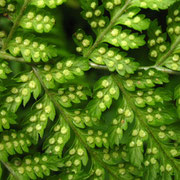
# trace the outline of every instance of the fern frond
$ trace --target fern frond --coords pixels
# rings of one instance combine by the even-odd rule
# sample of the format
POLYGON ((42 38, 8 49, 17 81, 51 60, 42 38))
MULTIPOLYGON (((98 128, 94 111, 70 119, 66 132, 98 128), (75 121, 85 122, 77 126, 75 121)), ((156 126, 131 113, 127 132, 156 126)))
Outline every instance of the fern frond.
POLYGON ((10 87, 10 91, 5 92, 4 99, 5 97, 5 101, 3 105, 1 106, 12 112, 16 112, 23 101, 23 103, 24 107, 28 102, 30 100, 31 94, 31 92, 36 100, 37 98, 41 92, 41 86, 39 82, 32 72, 33 71, 21 74, 15 78, 15 81, 18 82, 14 84, 10 87))
POLYGON ((180 85, 179 85, 175 88, 174 97, 176 101, 177 108, 177 112, 178 112, 180 118, 180 85))
POLYGON ((125 88, 130 91, 134 91, 136 87, 141 89, 153 87, 157 84, 161 85, 161 84, 170 82, 169 81, 168 79, 168 75, 165 73, 158 71, 154 69, 149 69, 146 71, 137 71, 134 76, 131 76, 127 75, 126 78, 122 78, 124 79, 123 83, 125 88))
POLYGON ((24 150, 24 152, 29 152, 29 147, 31 144, 30 138, 24 133, 20 131, 8 130, 10 131, 4 131, 0 136, 0 160, 4 161, 8 161, 8 157, 9 155, 13 155, 17 153, 22 154, 24 150))
POLYGON ((32 0, 31 3, 33 5, 37 6, 39 8, 45 8, 43 7, 48 6, 50 8, 57 8, 55 7, 62 4, 67 1, 65 0, 56 0, 50 1, 42 0, 36 1, 38 0, 32 0))
POLYGON ((164 9, 166 9, 171 5, 177 1, 175 0, 170 0, 172 1, 166 0, 165 0, 161 2, 162 1, 150 0, 151 1, 147 0, 142 0, 144 1, 138 0, 133 0, 132 3, 133 6, 137 6, 143 8, 149 8, 153 10, 164 9))
POLYGON ((68 85, 64 85, 64 87, 58 89, 58 93, 56 97, 57 97, 58 101, 62 106, 67 107, 71 107, 72 105, 72 103, 79 104, 81 101, 89 99, 88 98, 89 95, 90 97, 91 93, 90 89, 82 85, 74 84, 66 84, 68 85))
POLYGON ((138 46, 143 46, 145 44, 144 37, 143 35, 139 36, 138 35, 137 33, 131 33, 131 31, 129 30, 122 30, 122 27, 118 26, 114 26, 110 33, 109 31, 101 42, 108 42, 108 43, 117 47, 120 47, 125 50, 129 50, 129 48, 134 49, 140 47, 138 46))
POLYGON ((18 178, 22 180, 37 179, 37 177, 39 178, 43 178, 44 176, 48 176, 50 175, 50 171, 58 171, 58 168, 63 166, 63 165, 62 161, 57 158, 57 156, 45 154, 37 154, 33 156, 30 155, 23 158, 22 160, 18 158, 12 160, 13 162, 7 164, 16 172, 14 172, 17 176, 18 178))
MULTIPOLYGON (((121 78, 120 77, 118 78, 114 78, 116 79, 120 89, 122 91, 125 98, 129 106, 136 114, 135 119, 135 123, 133 129, 132 134, 129 138, 128 150, 130 155, 130 162, 134 165, 138 167, 141 167, 143 162, 145 163, 145 167, 147 167, 149 173, 153 174, 153 176, 154 180, 158 175, 157 167, 156 169, 157 164, 164 167, 168 172, 172 172, 171 176, 172 175, 175 174, 175 178, 179 176, 179 162, 176 158, 172 159, 172 155, 168 150, 168 148, 172 150, 174 146, 172 142, 171 144, 168 137, 165 132, 163 132, 166 128, 165 123, 168 127, 168 124, 171 124, 177 121, 176 113, 175 111, 163 115, 162 108, 157 103, 157 107, 155 108, 159 107, 159 113, 155 114, 155 117, 153 117, 153 109, 149 108, 146 110, 151 114, 147 116, 143 116, 145 115, 143 111, 144 110, 138 109, 139 107, 136 102, 129 100, 134 97, 133 96, 127 92, 123 86, 121 78), (148 156, 148 148, 144 156, 144 150, 143 146, 147 143, 147 144, 150 148, 151 152, 154 147, 156 151, 149 161, 145 161, 143 160, 150 156, 148 156), (156 123, 151 124, 147 123, 148 122, 152 122, 155 120, 156 123), (165 125, 159 128, 157 127, 163 124, 165 125), (162 124, 158 124, 163 120, 162 124), (148 119, 146 123, 145 119, 148 119), (151 166, 154 165, 153 169, 151 166), (169 116, 167 119, 167 115, 169 116), (168 144, 166 143, 169 142, 168 144), (165 163, 165 168, 164 166, 165 163)), ((159 176, 165 176, 166 171, 162 171, 162 174, 159 176)), ((171 99, 167 98, 168 102, 171 99)), ((140 103, 142 100, 138 99, 140 103)))
POLYGON ((180 7, 178 3, 176 3, 168 9, 167 24, 168 24, 167 29, 168 34, 170 37, 173 43, 180 34, 180 28, 179 24, 180 20, 179 9, 180 7))
MULTIPOLYGON (((4 17, 0 19, 2 26, 0 33, 0 147, 0 179, 15 180, 45 179, 54 180, 60 179, 75 180, 87 179, 98 180, 137 180, 141 179, 150 180, 180 180, 180 128, 179 124, 180 98, 178 77, 180 49, 179 24, 179 0, 80 0, 79 4, 82 9, 82 17, 91 25, 86 28, 91 35, 80 29, 73 35, 78 55, 73 54, 73 43, 67 40, 66 36, 75 26, 67 26, 70 14, 77 11, 69 8, 65 5, 57 10, 55 8, 67 0, 0 0, 0 14, 4 17), (165 33, 165 27, 161 28, 157 20, 151 20, 154 16, 161 15, 167 14, 167 28, 165 33), (153 9, 158 11, 152 18, 153 9)), ((71 6, 71 0, 66 3, 71 6)))
POLYGON ((141 14, 137 14, 139 13, 141 9, 136 7, 131 7, 133 8, 129 8, 126 13, 125 13, 120 17, 118 19, 116 23, 116 25, 121 24, 134 29, 138 31, 140 31, 145 30, 149 28, 150 20, 147 18, 145 18, 145 15, 141 14))
POLYGON ((34 62, 38 62, 41 60, 45 62, 49 61, 47 60, 49 59, 57 56, 57 52, 54 46, 52 45, 48 45, 40 38, 36 38, 35 35, 29 34, 25 34, 22 32, 20 32, 16 34, 16 35, 9 43, 7 48, 13 56, 18 56, 21 54, 26 62, 31 62, 31 58, 34 62))
POLYGON ((54 154, 60 156, 58 157, 62 157, 62 152, 65 145, 69 139, 70 137, 70 129, 68 125, 65 120, 61 117, 60 116, 58 120, 52 129, 51 131, 51 135, 48 137, 44 143, 43 148, 44 149, 46 153, 50 154, 54 154))
POLYGON ((11 71, 9 67, 7 62, 0 60, 0 79, 6 79, 8 74, 12 72, 11 71))
POLYGON ((42 9, 36 9, 35 7, 31 6, 29 6, 26 11, 21 20, 20 21, 20 26, 25 29, 31 29, 39 33, 47 32, 45 33, 47 33, 51 31, 55 23, 55 20, 53 16, 48 12, 42 9))
POLYGON ((6 109, 0 108, 0 120, 1 118, 0 123, 0 132, 2 132, 4 127, 4 129, 8 129, 10 128, 10 124, 16 124, 16 120, 14 119, 16 119, 16 115, 14 113, 4 110, 6 109))
POLYGON ((35 142, 35 145, 38 141, 39 137, 40 134, 40 137, 43 137, 44 131, 47 125, 48 119, 52 120, 52 122, 55 118, 55 114, 56 114, 54 105, 46 94, 41 99, 34 104, 31 111, 28 115, 24 120, 23 125, 23 131, 31 137, 34 144, 35 142))
POLYGON ((42 78, 47 88, 49 88, 53 89, 55 86, 55 82, 60 83, 64 83, 70 80, 76 79, 74 78, 77 76, 83 76, 85 71, 89 70, 89 64, 87 59, 82 57, 77 57, 74 56, 66 58, 58 62, 51 68, 51 66, 47 64, 40 68, 40 73, 42 73, 43 78, 42 78))
POLYGON ((94 99, 89 102, 86 108, 91 116, 99 119, 101 115, 101 113, 111 106, 112 102, 112 99, 118 99, 119 95, 119 91, 117 86, 111 76, 105 76, 107 77, 102 77, 101 79, 97 81, 94 87, 94 91, 93 96, 94 99))
POLYGON ((137 62, 133 62, 133 58, 126 57, 127 54, 124 52, 119 52, 119 50, 115 48, 107 48, 109 47, 105 44, 100 44, 98 48, 91 53, 90 59, 96 63, 97 64, 106 64, 106 65, 110 71, 114 71, 116 70, 119 74, 123 76, 127 73, 129 74, 133 74, 137 69, 139 65, 137 62))

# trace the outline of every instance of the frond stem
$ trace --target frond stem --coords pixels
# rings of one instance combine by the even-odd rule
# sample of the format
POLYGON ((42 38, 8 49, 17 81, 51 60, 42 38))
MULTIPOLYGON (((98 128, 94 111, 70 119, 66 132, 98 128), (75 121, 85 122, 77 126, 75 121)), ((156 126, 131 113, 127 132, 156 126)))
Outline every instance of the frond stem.
POLYGON ((15 57, 9 54, 4 51, 0 51, 0 58, 4 60, 10 61, 14 61, 22 63, 26 63, 23 58, 17 57, 15 57))
MULTIPOLYGON (((54 97, 49 91, 46 87, 42 79, 40 74, 39 73, 37 68, 36 67, 32 67, 34 73, 37 78, 40 82, 42 86, 45 91, 45 92, 54 104, 55 106, 60 112, 62 116, 67 123, 71 128, 75 134, 76 136, 83 145, 91 155, 93 157, 101 164, 101 166, 105 168, 115 179, 120 180, 118 176, 112 171, 112 166, 111 168, 106 165, 95 151, 92 151, 90 147, 87 144, 81 137, 80 133, 78 131, 75 127, 71 120, 71 118, 66 112, 64 108, 62 107, 61 106, 54 97)), ((126 180, 123 178, 121 178, 121 180, 126 180)))
POLYGON ((28 5, 31 0, 25 0, 23 5, 22 6, 18 15, 15 20, 13 25, 5 42, 2 48, 2 50, 5 50, 6 49, 8 44, 17 28, 22 17, 24 13, 24 12, 26 9, 28 5))
POLYGON ((93 45, 92 46, 87 53, 84 54, 84 57, 88 57, 94 50, 102 40, 104 37, 111 29, 116 22, 117 20, 124 12, 130 4, 131 2, 131 0, 127 0, 124 5, 115 15, 111 20, 109 24, 102 32, 97 38, 93 45))
MULTIPOLYGON (((8 61, 13 61, 21 63, 25 63, 31 65, 31 66, 36 65, 38 65, 42 63, 37 63, 27 62, 23 59, 25 58, 17 57, 15 57, 3 51, 0 51, 0 58, 8 61)), ((180 72, 171 70, 170 69, 158 66, 154 66, 156 65, 152 66, 142 66, 137 69, 142 70, 147 70, 153 68, 158 70, 159 71, 174 75, 180 75, 180 72)), ((89 64, 92 68, 97 69, 109 71, 108 67, 104 65, 100 65, 92 62, 91 60, 89 63, 89 64)))
POLYGON ((158 66, 145 66, 143 67, 144 66, 137 68, 140 70, 145 70, 145 71, 152 68, 162 72, 164 72, 168 74, 176 75, 180 75, 180 72, 171 70, 170 69, 158 66))
POLYGON ((132 109, 136 114, 137 117, 140 122, 141 125, 144 126, 148 133, 152 137, 154 141, 158 146, 161 151, 162 151, 166 158, 168 158, 171 162, 175 168, 178 172, 180 171, 180 167, 175 163, 173 158, 169 156, 167 152, 166 151, 166 150, 161 144, 157 138, 153 133, 153 132, 150 128, 146 123, 144 120, 145 119, 143 114, 135 105, 132 100, 131 96, 125 89, 122 83, 122 81, 121 77, 117 75, 113 75, 113 78, 119 87, 122 93, 125 97, 125 98, 127 101, 127 103, 132 109))
POLYGON ((20 180, 16 173, 15 172, 10 166, 8 163, 9 162, 5 162, 1 160, 0 162, 4 165, 7 170, 13 175, 16 180, 20 180))

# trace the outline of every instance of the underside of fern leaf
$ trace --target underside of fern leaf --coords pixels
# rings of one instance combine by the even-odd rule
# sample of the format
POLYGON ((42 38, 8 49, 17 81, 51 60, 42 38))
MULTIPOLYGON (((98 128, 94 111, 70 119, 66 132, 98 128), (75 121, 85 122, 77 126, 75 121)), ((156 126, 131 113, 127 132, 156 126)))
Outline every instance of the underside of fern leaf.
POLYGON ((0 180, 28 180, 32 179, 55 180, 167 180, 180 180, 180 174, 180 43, 180 0, 65 0, 0 0, 0 180))

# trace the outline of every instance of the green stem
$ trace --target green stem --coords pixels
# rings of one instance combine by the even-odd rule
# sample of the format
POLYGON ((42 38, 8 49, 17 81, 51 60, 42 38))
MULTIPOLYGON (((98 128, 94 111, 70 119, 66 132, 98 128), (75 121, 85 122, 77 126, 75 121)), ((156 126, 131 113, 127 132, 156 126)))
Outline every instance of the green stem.
POLYGON ((147 131, 149 135, 151 135, 152 138, 157 145, 158 145, 159 149, 160 150, 162 151, 166 158, 170 160, 170 161, 178 172, 180 172, 180 166, 177 165, 172 157, 170 157, 168 153, 167 153, 165 148, 161 145, 161 143, 158 139, 153 133, 153 132, 150 128, 146 123, 144 120, 145 119, 144 116, 143 112, 137 108, 132 100, 131 94, 126 91, 122 83, 122 81, 121 77, 117 75, 113 75, 113 78, 119 87, 126 100, 127 103, 132 109, 136 114, 137 118, 140 122, 141 125, 144 126, 144 127, 147 131))
POLYGON ((140 70, 145 70, 145 71, 149 69, 153 68, 159 71, 164 72, 168 74, 176 75, 180 75, 180 72, 171 70, 167 68, 162 67, 158 66, 160 67, 156 66, 145 66, 143 67, 144 66, 137 68, 140 70))
MULTIPOLYGON (((0 51, 0 58, 8 61, 13 61, 17 62, 24 63, 28 64, 32 66, 33 65, 42 64, 40 63, 33 63, 27 62, 23 59, 25 58, 15 57, 3 51, 0 51)), ((143 67, 144 66, 140 67, 137 69, 142 70, 147 70, 153 68, 158 70, 159 71, 164 72, 170 74, 176 75, 180 75, 180 72, 171 70, 166 68, 155 66, 145 66, 143 67)), ((104 65, 99 65, 90 61, 89 63, 92 68, 96 69, 105 70, 109 71, 108 67, 104 65)))
POLYGON ((24 12, 26 9, 28 5, 31 0, 25 0, 23 6, 22 6, 18 15, 15 20, 13 25, 7 38, 3 46, 2 50, 6 50, 7 46, 13 35, 16 30, 16 28, 17 28, 22 17, 24 13, 24 12))
POLYGON ((171 55, 177 46, 180 42, 180 35, 172 45, 168 52, 166 53, 156 62, 155 66, 162 66, 170 55, 171 55))
POLYGON ((5 162, 1 160, 1 162, 6 168, 14 177, 16 180, 20 180, 20 179, 15 172, 10 166, 8 162, 5 162))
POLYGON ((0 58, 4 60, 13 61, 23 63, 28 63, 26 62, 25 62, 23 58, 18 58, 11 55, 3 51, 0 51, 0 58))
POLYGON ((123 7, 118 11, 117 12, 111 20, 109 24, 102 32, 97 38, 93 45, 92 46, 86 54, 84 54, 84 57, 88 57, 101 42, 106 34, 109 32, 116 22, 117 20, 124 12, 130 4, 131 2, 131 0, 127 0, 123 7))
POLYGON ((89 64, 92 68, 96 69, 105 70, 109 71, 108 67, 104 65, 100 65, 92 62, 90 60, 89 64))
MULTIPOLYGON (((54 97, 49 91, 46 87, 46 86, 43 81, 40 74, 39 73, 37 68, 36 67, 32 67, 34 73, 37 78, 40 82, 45 92, 51 100, 55 106, 60 112, 63 118, 71 128, 81 143, 87 150, 92 157, 94 157, 94 159, 100 163, 102 167, 108 171, 116 180, 120 180, 120 179, 116 173, 115 175, 111 167, 107 166, 95 151, 92 151, 90 147, 87 144, 81 137, 81 135, 78 130, 77 130, 72 122, 72 117, 69 116, 64 109, 57 101, 54 97)), ((121 178, 121 180, 125 180, 125 178, 121 178)))

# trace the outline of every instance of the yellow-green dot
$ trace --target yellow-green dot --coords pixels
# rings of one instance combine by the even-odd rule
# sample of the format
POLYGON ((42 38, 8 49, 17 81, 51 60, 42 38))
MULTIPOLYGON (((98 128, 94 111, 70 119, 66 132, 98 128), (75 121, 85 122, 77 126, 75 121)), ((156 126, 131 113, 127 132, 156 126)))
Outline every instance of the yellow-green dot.
POLYGON ((96 169, 95 173, 97 176, 101 176, 102 174, 102 170, 100 169, 96 169))
POLYGON ((64 134, 65 134, 69 131, 68 130, 64 125, 61 129, 61 133, 64 134))

